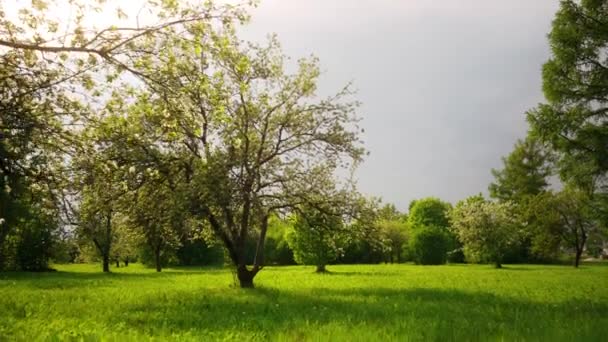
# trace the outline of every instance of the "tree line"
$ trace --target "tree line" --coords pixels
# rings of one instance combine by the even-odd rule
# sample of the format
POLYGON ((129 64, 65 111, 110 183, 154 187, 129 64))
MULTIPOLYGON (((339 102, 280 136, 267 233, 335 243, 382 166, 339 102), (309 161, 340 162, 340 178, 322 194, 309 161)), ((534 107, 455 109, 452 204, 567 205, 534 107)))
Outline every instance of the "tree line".
POLYGON ((361 140, 357 102, 349 84, 325 99, 316 94, 320 63, 313 57, 292 61, 283 55, 277 38, 272 35, 264 45, 244 42, 237 37, 237 27, 248 20, 247 10, 256 3, 234 5, 147 0, 138 13, 127 13, 103 0, 59 2, 50 0, 35 0, 12 15, 0 10, 0 238, 0 269, 47 270, 49 260, 99 260, 107 273, 112 263, 126 265, 136 259, 155 266, 159 272, 165 264, 231 263, 242 287, 252 287, 254 277, 265 265, 299 263, 316 265, 321 273, 330 262, 366 263, 414 261, 418 263, 472 262, 547 261, 571 251, 577 267, 584 252, 595 254, 604 247, 608 202, 606 181, 608 136, 607 130, 608 74, 608 6, 606 1, 562 1, 549 36, 553 57, 543 66, 543 88, 547 101, 527 113, 530 129, 527 139, 518 142, 500 170, 494 170, 495 182, 489 186, 491 200, 476 195, 452 205, 435 198, 414 201, 406 214, 359 193, 353 180, 336 174, 351 174, 367 153, 361 140), (115 11, 113 24, 100 29, 92 25, 91 14, 115 11), (67 5, 73 14, 67 22, 52 17, 67 5))

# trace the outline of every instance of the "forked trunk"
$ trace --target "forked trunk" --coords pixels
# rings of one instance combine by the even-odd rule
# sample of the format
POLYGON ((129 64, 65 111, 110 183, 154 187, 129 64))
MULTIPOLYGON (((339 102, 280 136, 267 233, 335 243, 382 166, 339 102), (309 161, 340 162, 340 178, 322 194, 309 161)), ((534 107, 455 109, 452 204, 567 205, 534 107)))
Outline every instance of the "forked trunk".
POLYGON ((247 269, 245 265, 237 267, 237 277, 239 281, 239 284, 241 288, 254 288, 254 285, 253 280, 255 276, 256 272, 247 269))

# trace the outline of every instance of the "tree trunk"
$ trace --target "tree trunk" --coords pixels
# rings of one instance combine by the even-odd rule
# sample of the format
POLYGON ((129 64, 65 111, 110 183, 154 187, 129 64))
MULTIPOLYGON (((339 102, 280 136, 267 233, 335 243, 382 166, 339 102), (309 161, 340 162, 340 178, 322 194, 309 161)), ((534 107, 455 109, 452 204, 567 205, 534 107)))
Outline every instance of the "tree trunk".
POLYGON ((128 267, 129 263, 129 257, 127 256, 124 261, 125 267, 128 267))
POLYGON ((581 256, 583 251, 582 249, 577 248, 575 258, 574 267, 577 268, 579 267, 580 263, 581 256))
POLYGON ((323 273, 327 272, 326 267, 325 265, 317 265, 316 269, 316 273, 323 273))
POLYGON ((120 266, 120 261, 118 258, 116 261, 116 267, 119 268, 120 266))
POLYGON ((109 257, 108 255, 104 255, 103 258, 103 272, 110 272, 109 266, 110 262, 109 257))
POLYGON ((160 249, 156 249, 155 252, 155 258, 156 272, 160 272, 162 271, 161 260, 160 253, 160 249))
POLYGON ((499 269, 502 268, 502 265, 500 261, 496 261, 495 264, 495 268, 499 269))
POLYGON ((253 279, 255 276, 256 272, 251 271, 247 269, 248 268, 244 265, 237 267, 237 275, 239 282, 240 287, 243 288, 254 288, 253 279))

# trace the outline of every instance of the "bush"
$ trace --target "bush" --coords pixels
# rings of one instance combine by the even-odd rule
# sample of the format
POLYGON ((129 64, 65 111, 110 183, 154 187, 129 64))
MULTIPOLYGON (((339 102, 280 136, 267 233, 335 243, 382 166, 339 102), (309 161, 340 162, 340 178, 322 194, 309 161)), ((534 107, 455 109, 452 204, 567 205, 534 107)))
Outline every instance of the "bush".
POLYGON ((185 240, 180 247, 176 250, 175 254, 177 259, 176 264, 184 266, 195 266, 218 265, 222 265, 224 261, 224 252, 221 246, 216 244, 212 244, 196 238, 196 240, 185 240))
POLYGON ((462 247, 459 248, 455 249, 454 249, 448 252, 447 255, 447 261, 450 263, 465 263, 465 255, 462 247))
POLYGON ((449 239, 445 232, 440 228, 421 228, 423 229, 417 230, 410 241, 410 251, 414 260, 417 264, 428 265, 436 265, 445 264, 447 259, 447 254, 450 243, 449 239))
POLYGON ((27 225, 21 234, 17 247, 17 252, 16 259, 19 269, 23 271, 45 271, 49 270, 48 263, 50 258, 52 243, 53 243, 50 229, 41 222, 34 221, 27 225))
POLYGON ((292 250, 289 247, 287 240, 283 238, 279 239, 272 237, 267 237, 265 244, 264 259, 265 264, 272 265, 294 265, 295 262, 292 250))

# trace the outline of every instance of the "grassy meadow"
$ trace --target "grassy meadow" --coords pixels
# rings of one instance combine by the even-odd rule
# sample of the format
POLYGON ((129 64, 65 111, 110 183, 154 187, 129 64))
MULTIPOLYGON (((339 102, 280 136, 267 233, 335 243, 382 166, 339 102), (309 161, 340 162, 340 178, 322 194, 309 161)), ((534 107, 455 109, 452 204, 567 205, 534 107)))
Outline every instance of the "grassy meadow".
POLYGON ((418 266, 412 265, 385 265, 329 266, 330 274, 315 274, 312 267, 268 267, 257 276, 255 289, 245 290, 234 287, 233 274, 227 269, 197 269, 189 268, 167 269, 160 274, 136 264, 117 269, 110 274, 101 274, 99 265, 56 265, 57 273, 0 273, 0 340, 111 340, 240 340, 342 340, 355 341, 388 340, 534 340, 606 341, 608 337, 608 264, 585 265, 580 269, 564 266, 509 265, 497 270, 485 265, 418 266))

